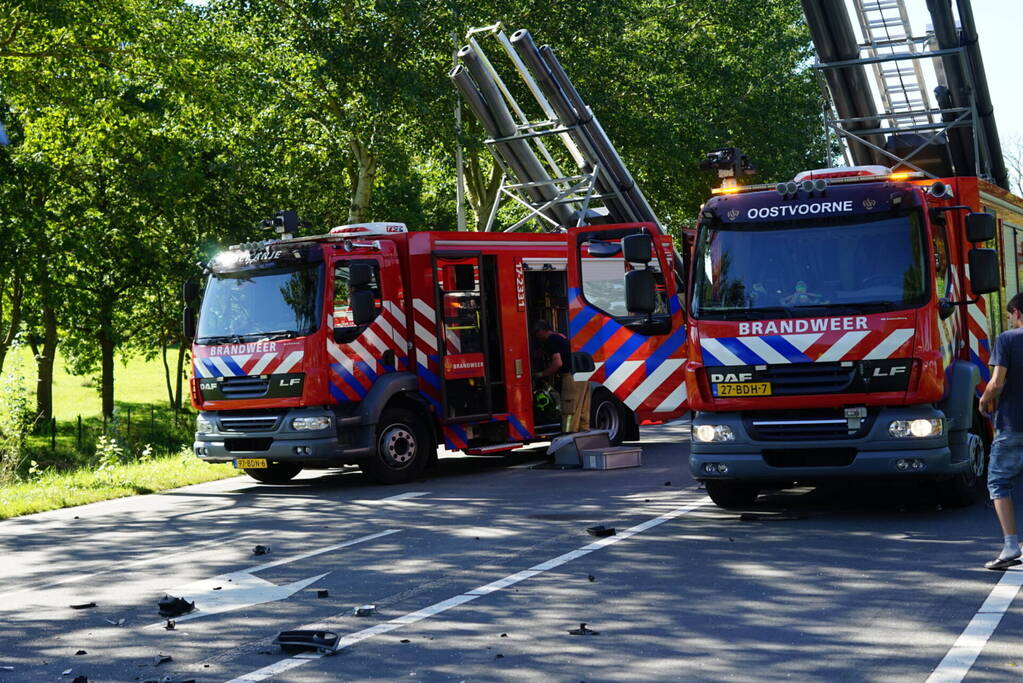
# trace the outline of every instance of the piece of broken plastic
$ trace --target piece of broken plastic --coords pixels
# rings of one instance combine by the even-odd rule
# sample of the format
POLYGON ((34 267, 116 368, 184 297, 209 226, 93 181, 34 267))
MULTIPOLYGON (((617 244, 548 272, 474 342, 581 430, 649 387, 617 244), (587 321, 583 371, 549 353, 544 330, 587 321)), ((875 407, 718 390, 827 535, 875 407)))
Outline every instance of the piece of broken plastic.
POLYGON ((262 545, 256 545, 252 550, 253 555, 264 555, 270 552, 270 547, 262 545))
POLYGON ((593 630, 588 628, 587 627, 586 623, 580 623, 580 627, 576 629, 569 630, 568 633, 572 635, 599 635, 599 632, 593 630))
POLYGON ((79 675, 74 678, 71 682, 72 683, 88 683, 88 678, 84 675, 79 675))
POLYGON ((293 630, 280 632, 274 640, 273 644, 279 645, 284 652, 292 653, 312 651, 327 654, 335 653, 339 637, 335 632, 320 630, 293 630))
POLYGON ((606 527, 603 525, 597 525, 595 526, 589 527, 585 530, 591 535, 597 537, 606 537, 616 535, 616 530, 612 527, 606 527))
POLYGON ((354 613, 355 616, 362 617, 371 616, 375 613, 376 607, 375 605, 364 605, 359 607, 355 608, 354 613))
POLYGON ((97 606, 95 602, 89 602, 85 603, 81 603, 75 604, 70 605, 70 608, 78 610, 83 609, 94 608, 97 606))
POLYGON ((164 617, 172 617, 181 615, 192 611, 196 608, 194 602, 188 602, 182 598, 165 595, 162 599, 158 601, 159 614, 164 617))
POLYGON ((173 660, 172 656, 163 654, 157 654, 154 658, 154 666, 159 666, 159 665, 173 660))

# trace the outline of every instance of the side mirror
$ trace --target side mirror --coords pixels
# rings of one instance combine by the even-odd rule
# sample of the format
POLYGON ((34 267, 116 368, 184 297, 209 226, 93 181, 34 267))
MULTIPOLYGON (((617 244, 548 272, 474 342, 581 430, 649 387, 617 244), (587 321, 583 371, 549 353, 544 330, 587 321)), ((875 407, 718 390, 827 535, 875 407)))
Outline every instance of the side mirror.
POLYGON ((571 369, 573 373, 594 372, 595 370, 595 364, 591 355, 586 352, 573 352, 571 356, 571 369))
POLYGON ((1000 288, 999 263, 995 249, 973 248, 968 251, 968 264, 971 288, 975 295, 987 294, 996 291, 1000 288))
POLYGON ((610 257, 618 255, 622 250, 621 244, 619 243, 594 239, 590 239, 587 244, 587 248, 589 256, 594 257, 610 257))
POLYGON ((966 235, 968 241, 972 243, 978 243, 985 242, 994 238, 995 234, 996 224, 995 216, 989 213, 977 212, 968 213, 965 219, 966 235))
POLYGON ((197 329, 197 322, 195 310, 189 306, 185 306, 182 315, 182 333, 185 338, 189 340, 194 339, 197 329))
POLYGON ((626 236, 622 241, 622 247, 625 260, 631 263, 638 263, 647 264, 651 259, 652 241, 649 234, 644 233, 626 236))
POLYGON ((648 269, 628 271, 625 276, 625 302, 627 311, 631 314, 640 314, 649 315, 653 313, 656 308, 656 287, 653 271, 648 269))
POLYGON ((368 289, 357 289, 350 292, 350 306, 353 324, 357 326, 366 325, 373 321, 376 316, 376 311, 374 297, 374 293, 368 289))
POLYGON ((185 280, 182 286, 182 302, 187 305, 195 301, 199 296, 199 284, 198 280, 194 275, 185 280))
POLYGON ((349 265, 348 284, 350 289, 369 286, 373 280, 373 269, 371 265, 363 263, 355 263, 349 265))

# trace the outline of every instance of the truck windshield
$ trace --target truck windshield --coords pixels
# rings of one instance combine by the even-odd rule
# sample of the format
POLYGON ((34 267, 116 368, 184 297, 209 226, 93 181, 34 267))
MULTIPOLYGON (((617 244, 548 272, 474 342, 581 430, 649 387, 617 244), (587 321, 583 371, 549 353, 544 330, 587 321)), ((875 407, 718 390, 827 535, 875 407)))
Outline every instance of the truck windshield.
POLYGON ((751 319, 822 315, 841 315, 921 306, 927 295, 924 235, 918 214, 861 221, 838 220, 797 223, 750 223, 702 227, 696 248, 693 314, 703 318, 751 319))
POLYGON ((241 271, 211 275, 204 294, 196 338, 198 344, 227 343, 266 338, 286 338, 307 335, 318 327, 320 294, 323 264, 306 264, 279 269, 241 271))

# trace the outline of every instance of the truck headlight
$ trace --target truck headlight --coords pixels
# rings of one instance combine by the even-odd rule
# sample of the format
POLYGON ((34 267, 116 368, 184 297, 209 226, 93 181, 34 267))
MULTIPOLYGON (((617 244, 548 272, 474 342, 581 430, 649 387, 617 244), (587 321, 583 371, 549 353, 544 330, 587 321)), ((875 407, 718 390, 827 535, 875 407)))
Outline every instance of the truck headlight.
POLYGON ((693 434, 697 441, 704 442, 713 442, 734 441, 734 434, 730 426, 726 425, 699 425, 694 429, 693 434))
POLYGON ((210 420, 200 415, 196 419, 196 429, 197 433, 209 433, 214 431, 214 425, 210 420))
POLYGON ((895 438, 927 438, 941 435, 943 432, 943 420, 939 418, 935 419, 927 419, 921 418, 912 420, 896 420, 891 422, 889 428, 889 434, 895 438))
POLYGON ((328 429, 331 425, 331 418, 328 416, 318 416, 314 417, 299 417, 292 420, 292 428, 297 431, 310 431, 328 429))

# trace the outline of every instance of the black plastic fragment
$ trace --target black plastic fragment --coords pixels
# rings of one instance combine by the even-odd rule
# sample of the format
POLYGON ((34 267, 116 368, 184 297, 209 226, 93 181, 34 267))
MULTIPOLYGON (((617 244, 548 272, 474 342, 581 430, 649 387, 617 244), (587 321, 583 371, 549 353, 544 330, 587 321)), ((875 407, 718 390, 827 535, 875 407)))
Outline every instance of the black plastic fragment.
POLYGON ((329 591, 326 589, 318 589, 317 592, 317 598, 327 598, 329 595, 329 591))
POLYGON ((88 654, 86 650, 82 649, 78 649, 80 650, 76 651, 75 656, 79 656, 88 654))
POLYGON ((72 683, 88 683, 88 678, 84 675, 79 675, 74 678, 71 682, 72 683))
POLYGON ((75 604, 70 605, 70 608, 78 610, 85 609, 94 608, 97 606, 95 602, 89 602, 85 603, 81 603, 75 604))
POLYGON ((273 644, 279 645, 284 652, 292 653, 310 651, 331 654, 335 652, 339 637, 335 632, 321 630, 294 630, 280 632, 274 640, 273 644))
POLYGON ((580 627, 576 629, 569 630, 568 633, 572 635, 599 635, 599 632, 592 630, 587 627, 586 623, 580 623, 580 627))
POLYGON ((163 654, 157 654, 154 658, 154 666, 159 666, 159 665, 173 660, 172 656, 163 654))
POLYGON ((173 617, 188 613, 194 610, 195 606, 194 602, 188 602, 182 598, 166 595, 158 601, 159 614, 164 617, 173 617))
POLYGON ((176 626, 176 622, 175 621, 171 619, 167 619, 167 621, 163 628, 166 630, 175 630, 176 626))
POLYGON ((603 525, 597 525, 595 526, 589 527, 585 530, 591 535, 597 537, 606 537, 616 535, 616 530, 612 527, 606 527, 603 525))
POLYGON ((588 578, 589 582, 595 582, 595 576, 591 574, 587 576, 589 577, 588 578))
POLYGON ((264 555, 270 553, 270 547, 262 545, 257 545, 253 548, 252 555, 264 555))

